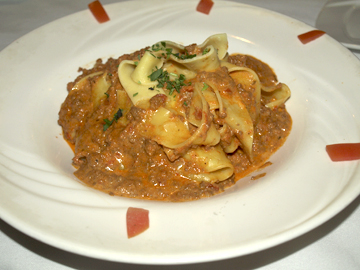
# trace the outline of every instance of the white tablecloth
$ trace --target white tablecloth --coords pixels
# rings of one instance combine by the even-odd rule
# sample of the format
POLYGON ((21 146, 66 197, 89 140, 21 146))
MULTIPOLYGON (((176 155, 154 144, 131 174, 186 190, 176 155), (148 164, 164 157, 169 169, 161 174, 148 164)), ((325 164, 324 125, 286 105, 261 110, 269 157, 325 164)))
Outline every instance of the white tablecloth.
MULTIPOLYGON (((339 214, 321 226, 306 234, 291 241, 264 251, 246 256, 215 262, 191 265, 159 266, 152 266, 136 265, 108 262, 85 257, 66 252, 42 243, 18 231, 0 219, 0 268, 5 270, 50 269, 62 270, 71 269, 186 269, 301 269, 331 270, 335 269, 360 270, 360 197, 359 197, 339 214)), ((0 51, 23 35, 37 28, 54 20, 87 8, 87 4, 92 1, 80 0, 0 0, 0 51)), ((237 0, 239 2, 258 6, 279 12, 314 26, 316 19, 326 0, 237 0)), ((118 1, 114 0, 102 0, 103 5, 118 1)))

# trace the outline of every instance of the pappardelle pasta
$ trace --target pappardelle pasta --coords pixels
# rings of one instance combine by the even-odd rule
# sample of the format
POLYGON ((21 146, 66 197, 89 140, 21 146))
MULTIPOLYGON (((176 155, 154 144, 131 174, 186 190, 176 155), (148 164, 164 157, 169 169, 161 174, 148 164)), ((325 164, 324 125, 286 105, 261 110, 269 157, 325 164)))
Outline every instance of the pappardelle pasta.
POLYGON ((201 45, 193 44, 184 46, 171 41, 162 41, 131 54, 124 55, 116 59, 110 58, 105 64, 99 59, 91 70, 79 69, 82 73, 75 81, 68 84, 68 95, 59 112, 59 123, 63 129, 64 137, 74 148, 73 164, 77 169, 75 174, 81 181, 94 188, 114 195, 145 199, 176 201, 185 201, 208 197, 221 192, 241 178, 258 169, 284 143, 291 129, 291 118, 285 108, 285 102, 290 96, 290 90, 286 84, 278 82, 275 73, 268 65, 249 55, 237 54, 229 55, 227 34, 217 34, 207 38, 201 45))

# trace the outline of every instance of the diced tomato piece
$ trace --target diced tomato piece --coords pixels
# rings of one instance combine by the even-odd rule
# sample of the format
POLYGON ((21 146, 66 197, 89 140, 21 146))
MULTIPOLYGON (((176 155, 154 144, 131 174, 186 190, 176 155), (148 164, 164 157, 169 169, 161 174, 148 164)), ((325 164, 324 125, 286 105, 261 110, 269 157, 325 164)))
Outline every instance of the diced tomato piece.
POLYGON ((304 44, 306 44, 320 37, 326 33, 327 32, 325 32, 321 30, 314 30, 298 35, 299 40, 304 44))
POLYGON ((88 4, 88 6, 93 15, 99 23, 103 23, 107 21, 109 21, 109 17, 104 8, 100 2, 101 1, 96 0, 88 4))
POLYGON ((212 0, 200 0, 200 1, 197 6, 196 10, 199 12, 206 14, 209 14, 211 9, 212 9, 212 7, 214 3, 212 0))
POLYGON ((332 161, 347 161, 356 160, 360 159, 360 143, 343 143, 341 144, 336 144, 328 145, 326 146, 326 150, 329 156, 332 161))
POLYGON ((127 234, 128 238, 131 238, 140 234, 149 228, 149 211, 145 209, 129 207, 127 211, 126 216, 127 234))

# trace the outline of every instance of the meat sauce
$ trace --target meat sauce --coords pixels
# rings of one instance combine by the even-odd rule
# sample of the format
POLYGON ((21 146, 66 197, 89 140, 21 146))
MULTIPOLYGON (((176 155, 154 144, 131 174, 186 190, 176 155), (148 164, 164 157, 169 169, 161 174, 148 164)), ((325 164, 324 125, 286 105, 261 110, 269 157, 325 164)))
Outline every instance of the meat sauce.
MULTIPOLYGON (((107 193, 111 195, 142 199, 172 201, 176 202, 194 200, 215 195, 234 185, 236 181, 261 167, 266 161, 285 141, 291 129, 292 121, 284 105, 270 109, 261 104, 260 115, 254 129, 253 154, 252 163, 240 148, 228 156, 235 168, 235 174, 227 180, 216 183, 194 181, 184 177, 178 173, 178 168, 183 168, 192 173, 197 173, 196 167, 190 162, 181 158, 169 159, 162 146, 151 140, 143 137, 136 132, 136 126, 141 120, 141 109, 132 106, 131 100, 126 96, 123 88, 119 81, 117 71, 120 62, 126 59, 134 61, 143 55, 145 48, 132 54, 123 55, 117 59, 111 58, 104 63, 99 59, 92 69, 78 69, 82 74, 73 82, 69 83, 67 87, 69 93, 60 110, 58 123, 63 129, 64 138, 74 149, 73 165, 76 169, 75 176, 90 187, 107 193), (106 71, 111 82, 110 87, 97 107, 93 104, 91 90, 96 77, 89 77, 80 89, 73 90, 74 85, 83 78, 98 71, 106 71), (119 94, 121 94, 122 116, 115 120, 114 116, 118 109, 118 103, 119 94), (104 119, 114 120, 105 131, 104 127, 104 119)), ((268 65, 251 56, 236 54, 228 57, 229 62, 239 66, 249 67, 257 73, 261 82, 268 87, 277 83, 276 75, 268 65)), ((240 85, 236 86, 245 104, 250 107, 252 102, 252 93, 240 85)), ((182 99, 184 106, 191 99, 192 87, 187 85, 182 87, 178 98, 182 99)), ((164 101, 164 97, 156 96, 151 101, 152 109, 159 107, 164 101)), ((202 73, 197 76, 206 76, 212 80, 222 80, 221 72, 216 76, 210 73, 202 73)), ((220 83, 226 89, 226 83, 235 83, 225 81, 220 83)))

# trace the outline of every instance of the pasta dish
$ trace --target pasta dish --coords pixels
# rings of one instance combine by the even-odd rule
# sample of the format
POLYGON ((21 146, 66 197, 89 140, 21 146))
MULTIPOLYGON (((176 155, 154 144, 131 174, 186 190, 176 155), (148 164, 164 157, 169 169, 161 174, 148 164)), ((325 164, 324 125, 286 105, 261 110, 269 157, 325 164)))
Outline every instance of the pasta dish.
POLYGON ((105 63, 99 58, 92 69, 79 68, 81 75, 67 85, 68 95, 61 107, 58 122, 63 130, 64 137, 73 148, 74 152, 73 164, 76 168, 75 176, 87 185, 112 195, 154 200, 177 201, 187 201, 215 195, 234 185, 236 181, 260 168, 277 149, 283 145, 291 129, 292 121, 285 107, 285 102, 290 96, 290 90, 286 84, 278 82, 276 75, 269 65, 252 56, 240 54, 228 55, 228 42, 226 34, 218 34, 208 37, 201 45, 193 44, 186 46, 170 41, 162 41, 133 53, 122 55, 118 59, 110 58, 105 63))

